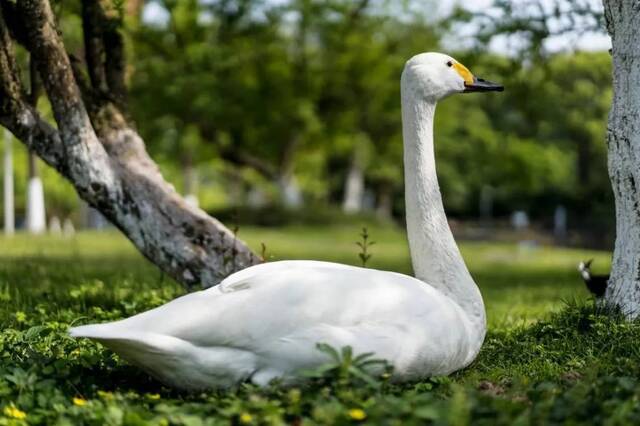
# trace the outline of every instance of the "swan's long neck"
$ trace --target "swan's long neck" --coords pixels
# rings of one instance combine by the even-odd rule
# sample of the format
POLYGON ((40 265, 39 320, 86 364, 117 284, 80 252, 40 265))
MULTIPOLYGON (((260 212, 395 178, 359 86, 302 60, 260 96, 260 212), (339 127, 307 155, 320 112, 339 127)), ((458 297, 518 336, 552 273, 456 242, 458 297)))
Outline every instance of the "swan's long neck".
POLYGON ((402 85, 402 107, 404 151, 406 215, 408 236, 413 266, 416 277, 436 288, 451 298, 465 311, 474 329, 474 335, 478 336, 478 349, 483 340, 486 329, 486 321, 483 301, 478 288, 468 270, 452 235, 445 213, 436 173, 433 137, 433 125, 436 103, 428 101, 418 96, 416 91, 402 85))

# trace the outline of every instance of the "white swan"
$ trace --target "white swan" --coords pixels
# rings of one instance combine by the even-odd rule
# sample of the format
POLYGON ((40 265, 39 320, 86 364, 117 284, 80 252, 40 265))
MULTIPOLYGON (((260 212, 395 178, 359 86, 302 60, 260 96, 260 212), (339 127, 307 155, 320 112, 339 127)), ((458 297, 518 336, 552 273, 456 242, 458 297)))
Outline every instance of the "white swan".
POLYGON ((476 78, 462 65, 449 56, 437 53, 423 53, 406 62, 401 84, 408 236, 416 278, 397 273, 317 261, 282 261, 253 266, 229 276, 217 287, 186 295, 157 308, 118 322, 76 327, 70 330, 71 336, 95 339, 165 383, 183 389, 224 388, 248 380, 263 386, 278 376, 286 381, 296 380, 299 372, 327 362, 327 355, 317 350, 316 344, 322 342, 338 348, 350 345, 356 353, 372 352, 394 366, 393 378, 398 381, 413 380, 450 373, 466 366, 477 356, 485 335, 486 323, 482 297, 466 267, 448 226, 436 176, 432 128, 436 102, 456 92, 503 90, 500 86, 476 78))

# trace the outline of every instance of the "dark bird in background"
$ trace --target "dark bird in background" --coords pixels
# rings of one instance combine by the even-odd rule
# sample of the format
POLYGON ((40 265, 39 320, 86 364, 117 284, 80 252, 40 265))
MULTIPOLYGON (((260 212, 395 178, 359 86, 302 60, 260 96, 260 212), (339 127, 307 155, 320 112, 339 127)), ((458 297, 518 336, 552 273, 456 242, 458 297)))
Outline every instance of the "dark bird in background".
POLYGON ((588 289, 596 298, 600 298, 604 296, 607 286, 609 278, 609 275, 596 275, 592 274, 590 269, 593 259, 591 259, 586 262, 581 261, 578 265, 578 269, 588 289))

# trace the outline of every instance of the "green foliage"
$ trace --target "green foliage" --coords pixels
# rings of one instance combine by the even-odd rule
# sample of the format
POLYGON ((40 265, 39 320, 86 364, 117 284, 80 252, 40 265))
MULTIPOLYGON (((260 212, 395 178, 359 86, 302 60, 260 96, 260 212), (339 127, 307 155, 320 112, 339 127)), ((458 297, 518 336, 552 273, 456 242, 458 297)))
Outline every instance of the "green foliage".
POLYGON ((338 350, 324 343, 317 343, 317 349, 327 355, 330 360, 324 365, 313 370, 304 372, 306 376, 316 380, 316 385, 321 384, 327 385, 336 384, 343 386, 356 387, 365 386, 374 389, 381 389, 381 381, 388 380, 391 376, 392 368, 386 361, 374 358, 374 354, 370 353, 354 354, 352 348, 348 346, 338 350))
MULTIPOLYGON (((403 212, 401 117, 398 80, 406 58, 425 50, 443 50, 441 38, 456 31, 461 15, 437 23, 424 12, 436 3, 421 1, 288 0, 268 3, 262 0, 230 0, 209 2, 162 0, 153 4, 169 13, 167 23, 123 19, 127 47, 130 112, 149 149, 167 177, 183 193, 196 192, 207 211, 248 203, 252 191, 269 204, 279 204, 286 182, 300 185, 308 205, 339 205, 350 166, 355 164, 364 171, 366 186, 382 206, 390 206, 398 218, 403 212)), ((480 194, 488 188, 494 196, 494 213, 504 217, 516 209, 527 209, 535 219, 549 219, 558 203, 569 209, 569 223, 603 233, 612 228, 613 206, 606 165, 604 141, 607 111, 611 100, 611 58, 604 52, 578 52, 554 54, 536 49, 551 33, 552 21, 575 15, 575 20, 562 21, 563 27, 580 24, 582 17, 601 22, 590 0, 577 2, 573 10, 562 0, 542 3, 542 9, 504 1, 493 4, 506 20, 485 20, 475 38, 481 42, 475 50, 451 52, 477 75, 505 83, 507 89, 503 94, 456 96, 439 105, 435 127, 439 175, 446 208, 456 216, 478 216, 480 194), (531 55, 511 56, 492 54, 485 43, 496 34, 524 34, 531 34, 531 55)), ((56 3, 56 9, 69 51, 80 57, 82 37, 78 1, 56 3)), ((52 211, 64 216, 78 205, 74 193, 47 175, 44 188, 52 211)), ((25 161, 17 159, 19 208, 23 207, 25 161)), ((47 104, 41 102, 40 109, 50 118, 47 104)), ((121 2, 113 3, 119 14, 121 2)))
POLYGON ((605 32, 605 15, 601 2, 592 0, 493 0, 474 12, 466 9, 464 3, 459 6, 448 19, 450 23, 459 24, 472 22, 475 28, 474 44, 476 49, 484 50, 497 35, 516 42, 508 44, 512 53, 528 59, 538 60, 548 55, 547 42, 555 38, 564 36, 566 40, 575 41, 586 34, 601 33, 605 32))
MULTIPOLYGON (((219 168, 213 182, 241 179, 247 187, 258 187, 272 200, 277 199, 277 181, 293 173, 309 199, 315 202, 340 201, 349 167, 354 163, 364 170, 367 186, 381 197, 391 193, 395 213, 402 212, 402 146, 398 79, 405 60, 417 52, 439 49, 439 37, 446 29, 414 12, 421 2, 408 1, 394 9, 384 2, 370 2, 363 10, 350 1, 315 2, 290 0, 275 5, 256 1, 228 2, 213 5, 166 2, 171 19, 167 26, 142 25, 134 32, 135 72, 132 77, 134 114, 153 151, 170 159, 197 164, 217 156, 227 168, 219 168)), ((610 226, 612 201, 605 166, 604 134, 606 114, 610 101, 610 58, 604 53, 549 54, 534 62, 490 54, 486 49, 454 53, 478 75, 506 83, 507 92, 497 95, 455 97, 440 105, 436 126, 439 175, 447 209, 457 215, 477 215, 480 195, 484 187, 492 188, 496 214, 506 215, 517 209, 526 209, 536 217, 550 217, 557 204, 564 204, 574 214, 584 219, 586 209, 594 212, 584 225, 610 226)), ((240 192, 231 197, 235 203, 242 203, 240 192)))
MULTIPOLYGON (((146 262, 124 238, 112 233, 81 234, 74 240, 20 236, 0 240, 0 424, 179 425, 252 424, 352 424, 360 421, 375 424, 586 424, 637 424, 640 355, 635 344, 640 337, 640 324, 627 322, 584 301, 586 293, 575 269, 575 260, 596 256, 598 265, 605 267, 607 254, 545 248, 519 254, 513 245, 463 244, 462 250, 484 293, 491 326, 480 356, 470 367, 447 378, 434 378, 402 386, 391 382, 385 364, 366 354, 353 353, 349 348, 320 347, 329 360, 325 367, 310 373, 311 381, 305 386, 257 388, 247 384, 230 391, 186 394, 167 389, 98 344, 66 336, 70 324, 116 320, 155 307, 182 294, 182 289, 146 262), (560 299, 580 298, 579 302, 563 303, 560 299)), ((353 236, 358 227, 341 225, 322 229, 303 227, 274 229, 242 227, 240 235, 256 247, 265 240, 274 259, 303 257, 355 263, 353 236)), ((377 241, 376 256, 371 259, 371 266, 409 273, 409 261, 403 234, 398 228, 367 225, 377 241)))

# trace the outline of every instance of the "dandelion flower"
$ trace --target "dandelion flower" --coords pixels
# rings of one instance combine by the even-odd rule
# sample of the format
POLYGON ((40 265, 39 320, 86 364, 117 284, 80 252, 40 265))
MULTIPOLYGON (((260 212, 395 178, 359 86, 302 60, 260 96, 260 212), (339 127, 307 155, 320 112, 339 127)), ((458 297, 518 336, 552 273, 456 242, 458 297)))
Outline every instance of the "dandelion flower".
POLYGON ((74 397, 73 400, 74 405, 79 406, 83 406, 87 404, 87 402, 85 399, 78 397, 74 397))
POLYGON ((13 405, 9 405, 11 406, 6 406, 3 411, 4 415, 7 417, 19 420, 24 420, 26 417, 26 413, 13 405))
POLYGON ((239 419, 241 424, 249 424, 252 422, 253 418, 250 414, 245 412, 241 414, 239 419))
POLYGON ((363 420, 366 418, 366 414, 364 410, 357 408, 353 408, 355 409, 350 409, 348 413, 350 418, 354 420, 359 421, 363 420))

